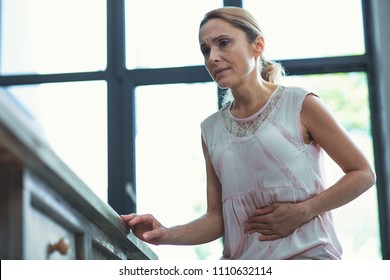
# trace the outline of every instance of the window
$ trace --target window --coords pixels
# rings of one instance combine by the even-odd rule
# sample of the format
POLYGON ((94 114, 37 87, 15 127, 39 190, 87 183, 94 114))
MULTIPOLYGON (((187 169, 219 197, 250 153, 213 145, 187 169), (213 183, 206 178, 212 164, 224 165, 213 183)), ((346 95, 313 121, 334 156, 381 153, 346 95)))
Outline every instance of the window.
POLYGON ((1 73, 6 75, 38 73, 42 74, 104 70, 106 66, 106 0, 69 0, 65 1, 57 0, 2 0, 2 23, 1 28, 2 40, 0 65, 1 73))
POLYGON ((13 95, 30 113, 42 129, 37 132, 42 134, 56 154, 104 201, 107 202, 107 107, 106 83, 102 81, 89 82, 57 83, 50 84, 6 87, 7 91, 13 95))
MULTIPOLYGON (((370 62, 373 56, 367 48, 367 39, 376 36, 375 32, 365 33, 364 29, 373 22, 373 15, 367 17, 374 5, 369 0, 335 0, 323 1, 301 0, 288 1, 244 0, 151 1, 119 0, 0 0, 1 9, 0 54, 0 84, 28 108, 32 115, 39 120, 48 140, 58 154, 102 199, 107 201, 118 213, 123 214, 135 209, 161 214, 161 218, 175 218, 187 221, 203 210, 201 204, 204 188, 199 126, 204 117, 218 108, 217 90, 204 67, 198 44, 198 27, 203 14, 214 8, 233 5, 242 6, 252 12, 259 21, 266 36, 266 57, 282 61, 289 75, 285 82, 301 85, 319 93, 359 144, 373 161, 371 127, 377 124, 376 139, 384 139, 381 122, 370 123, 369 101, 379 90, 368 87, 373 83, 370 62), (185 175, 191 176, 194 185, 188 187, 188 193, 177 193, 175 188, 156 193, 156 180, 161 180, 158 186, 179 186, 185 175), (189 175, 182 170, 179 178, 172 177, 170 165, 180 169, 180 161, 188 163, 197 172, 189 175), (194 192, 192 204, 175 206, 167 195, 181 197, 183 201, 194 192), (125 193, 129 184, 136 188, 138 206, 125 193), (171 155, 168 148, 174 143, 181 150, 180 154, 171 155), (182 218, 171 214, 171 210, 186 207, 182 218), (167 155, 177 157, 169 166, 166 160, 167 155), (150 204, 158 198, 158 207, 150 204), (173 118, 184 112, 186 117, 173 118), (162 137, 163 132, 173 138, 162 137)), ((355 202, 333 212, 348 258, 380 259, 379 245, 389 254, 388 244, 379 244, 376 189, 372 189, 355 202), (363 205, 367 210, 361 220, 369 223, 368 227, 359 222, 351 224, 339 217, 363 214, 357 208, 363 205), (358 231, 362 239, 352 238, 352 231, 358 231)), ((217 258, 221 251, 219 241, 208 247, 191 248, 184 253, 178 248, 156 248, 162 258, 178 258, 182 254, 189 258, 217 258)), ((381 162, 382 185, 389 181, 381 162)), ((387 208, 382 206, 381 220, 386 222, 387 208)), ((340 175, 329 171, 338 170, 330 167, 328 172, 334 180, 340 175)), ((387 237, 388 226, 382 224, 383 235, 387 237)), ((386 190, 379 200, 386 205, 386 190)), ((373 119, 384 121, 382 116, 373 119)))
MULTIPOLYGON (((254 14, 263 30, 265 37, 265 55, 272 59, 283 60, 294 60, 298 64, 296 70, 300 70, 300 59, 308 60, 314 58, 330 59, 340 56, 352 57, 365 54, 365 48, 362 11, 362 4, 360 0, 336 1, 338 0, 324 1, 298 0, 294 1, 283 1, 243 0, 243 6, 254 14)), ((292 72, 285 80, 287 84, 301 86, 320 95, 352 137, 355 142, 365 153, 374 167, 373 147, 371 131, 370 107, 368 93, 367 76, 365 72, 353 73, 355 65, 351 64, 350 70, 345 66, 346 72, 340 73, 319 73, 318 69, 324 70, 321 65, 316 66, 313 59, 312 70, 305 70, 312 75, 296 75, 292 72)), ((332 211, 339 236, 344 250, 344 259, 381 259, 378 211, 376 186, 349 204, 332 211)), ((341 170, 327 157, 325 170, 328 176, 327 180, 329 185, 337 181, 342 174, 341 170)), ((332 65, 334 69, 340 66, 332 65)))
POLYGON ((185 66, 202 64, 203 60, 199 47, 198 38, 198 29, 200 21, 205 13, 209 10, 222 6, 222 0, 203 0, 194 2, 188 1, 173 0, 163 1, 146 0, 140 1, 126 0, 126 65, 128 69, 139 68, 151 68, 185 66))
MULTIPOLYGON (((374 167, 373 143, 371 133, 371 126, 368 93, 367 78, 365 73, 349 72, 351 73, 340 73, 316 75, 311 75, 293 76, 286 78, 286 83, 293 85, 302 86, 319 95, 327 105, 341 124, 347 131, 353 140, 368 158, 374 167)), ((344 251, 343 256, 344 259, 381 259, 377 195, 376 187, 375 186, 350 203, 332 211, 337 233, 344 251)), ((336 182, 343 174, 342 170, 327 156, 325 156, 325 172, 328 185, 329 186, 336 182)))
POLYGON ((265 35, 265 55, 272 59, 289 59, 322 57, 356 55, 360 55, 365 53, 363 26, 361 4, 361 0, 346 0, 342 1, 334 0, 323 1, 303 0, 286 1, 282 0, 269 1, 265 0, 243 0, 243 7, 249 10, 257 19, 265 35))
MULTIPOLYGON (((185 223, 204 214, 206 202, 206 180, 204 159, 201 144, 200 123, 208 116, 218 110, 216 86, 213 82, 203 84, 188 84, 141 86, 136 88, 136 146, 137 208, 140 213, 151 213, 157 216, 165 225, 173 225, 185 223)), ((161 246, 152 249, 158 254, 160 259, 202 259, 207 258, 218 259, 222 251, 222 241, 216 241, 211 244, 207 244, 200 246, 189 246, 170 248, 170 246, 161 246)))
POLYGON ((84 77, 81 82, 76 82, 72 74, 65 74, 52 79, 44 74, 72 73, 86 71, 100 71, 105 69, 107 64, 106 45, 106 0, 100 0, 17 0, 1 0, 1 47, 0 72, 3 77, 17 76, 16 82, 8 84, 6 88, 31 114, 38 122, 50 145, 61 158, 103 201, 107 202, 108 177, 107 162, 107 83, 91 75, 93 82, 84 77))

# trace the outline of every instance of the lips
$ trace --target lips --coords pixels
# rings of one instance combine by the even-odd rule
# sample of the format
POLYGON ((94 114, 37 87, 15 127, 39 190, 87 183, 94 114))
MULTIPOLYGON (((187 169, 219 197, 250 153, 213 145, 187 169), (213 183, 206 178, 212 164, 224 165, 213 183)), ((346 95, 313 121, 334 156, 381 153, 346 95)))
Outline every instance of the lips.
POLYGON ((214 77, 216 77, 216 78, 222 74, 222 73, 228 69, 229 68, 226 67, 222 68, 218 68, 214 70, 214 77))

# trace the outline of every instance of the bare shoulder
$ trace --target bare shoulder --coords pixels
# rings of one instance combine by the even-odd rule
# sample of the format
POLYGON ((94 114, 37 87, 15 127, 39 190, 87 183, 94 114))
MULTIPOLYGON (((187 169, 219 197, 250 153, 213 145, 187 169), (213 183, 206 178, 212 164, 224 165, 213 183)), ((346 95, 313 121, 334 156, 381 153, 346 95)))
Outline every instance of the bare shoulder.
POLYGON ((323 132, 327 130, 331 127, 338 127, 338 125, 330 110, 328 109, 326 105, 319 96, 313 93, 308 93, 305 98, 302 105, 300 118, 301 120, 301 126, 303 138, 305 143, 309 143, 314 140, 318 143, 320 134, 319 132, 323 132))
POLYGON ((331 111, 321 98, 317 95, 313 93, 309 93, 305 98, 302 106, 301 115, 301 119, 302 125, 308 128, 313 127, 313 125, 320 126, 332 123, 335 126, 337 122, 331 111))
POLYGON ((310 113, 310 112, 314 110, 314 111, 323 109, 328 110, 326 107, 326 106, 322 99, 316 94, 311 92, 307 94, 302 105, 302 110, 304 110, 310 113))

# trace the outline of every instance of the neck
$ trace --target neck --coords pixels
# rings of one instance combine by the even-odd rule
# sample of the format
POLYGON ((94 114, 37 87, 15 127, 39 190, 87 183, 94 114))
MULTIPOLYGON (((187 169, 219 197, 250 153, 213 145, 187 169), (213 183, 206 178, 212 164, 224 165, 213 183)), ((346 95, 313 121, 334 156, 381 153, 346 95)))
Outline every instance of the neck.
POLYGON ((239 118, 244 118, 252 115, 263 107, 278 85, 271 83, 261 80, 261 81, 251 85, 245 85, 239 88, 233 89, 232 88, 232 92, 234 99, 233 103, 231 107, 231 113, 235 116, 239 118))

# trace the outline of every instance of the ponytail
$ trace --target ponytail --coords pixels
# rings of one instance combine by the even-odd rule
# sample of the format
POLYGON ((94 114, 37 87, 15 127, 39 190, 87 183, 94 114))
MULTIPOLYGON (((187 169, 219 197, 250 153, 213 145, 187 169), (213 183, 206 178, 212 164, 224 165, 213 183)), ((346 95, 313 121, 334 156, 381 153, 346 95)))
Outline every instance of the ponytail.
POLYGON ((283 67, 280 63, 273 61, 267 60, 262 56, 260 57, 261 65, 261 70, 260 68, 261 73, 260 73, 262 78, 266 81, 273 83, 279 83, 285 75, 285 71, 283 67))

